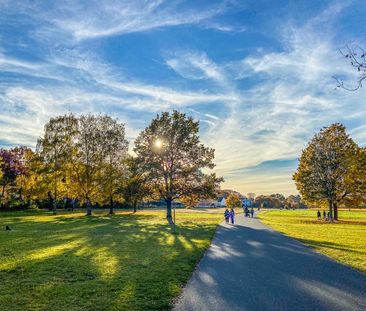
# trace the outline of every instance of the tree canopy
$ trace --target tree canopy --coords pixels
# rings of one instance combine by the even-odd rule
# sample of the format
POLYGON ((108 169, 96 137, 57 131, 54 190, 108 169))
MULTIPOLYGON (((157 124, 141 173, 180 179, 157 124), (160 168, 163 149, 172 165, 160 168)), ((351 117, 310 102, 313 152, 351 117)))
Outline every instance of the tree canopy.
POLYGON ((135 145, 134 152, 136 153, 138 164, 146 177, 152 184, 158 196, 164 199, 167 204, 167 218, 169 222, 172 222, 171 208, 173 200, 183 197, 197 194, 203 197, 213 196, 223 178, 217 178, 214 173, 204 173, 204 169, 211 169, 215 166, 213 162, 214 156, 214 149, 206 147, 200 142, 198 134, 199 130, 199 122, 177 111, 171 113, 165 111, 152 120, 151 124, 142 131, 135 141, 135 145))
POLYGON ((334 208, 334 219, 338 218, 337 208, 339 203, 343 202, 347 199, 352 200, 360 197, 360 193, 364 193, 365 175, 364 156, 365 150, 359 147, 349 136, 346 132, 344 125, 336 123, 322 129, 322 130, 315 135, 304 150, 300 158, 298 168, 294 176, 296 186, 300 193, 307 202, 312 203, 321 203, 328 202, 329 210, 332 216, 334 208), (358 180, 356 176, 359 176, 358 180))
POLYGON ((227 206, 228 207, 230 208, 241 207, 242 203, 242 201, 240 199, 239 195, 235 194, 230 194, 226 199, 225 201, 227 206))

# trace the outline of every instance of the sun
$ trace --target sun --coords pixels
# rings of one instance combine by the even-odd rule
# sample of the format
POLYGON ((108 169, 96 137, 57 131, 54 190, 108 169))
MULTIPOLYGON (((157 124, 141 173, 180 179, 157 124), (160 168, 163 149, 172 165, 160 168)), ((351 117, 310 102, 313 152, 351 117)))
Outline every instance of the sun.
POLYGON ((161 148, 163 144, 161 140, 159 139, 158 138, 155 142, 155 145, 157 148, 161 148))

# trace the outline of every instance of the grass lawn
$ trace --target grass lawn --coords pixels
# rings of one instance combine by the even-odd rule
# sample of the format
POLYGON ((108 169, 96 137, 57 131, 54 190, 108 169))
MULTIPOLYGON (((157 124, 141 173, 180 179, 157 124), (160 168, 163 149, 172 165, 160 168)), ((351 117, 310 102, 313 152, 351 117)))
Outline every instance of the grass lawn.
POLYGON ((178 235, 173 235, 165 219, 165 211, 139 211, 135 214, 128 212, 119 212, 115 215, 108 217, 105 210, 92 217, 84 217, 85 212, 63 213, 53 216, 46 212, 17 212, 0 214, 0 310, 69 310, 166 310, 170 308, 173 300, 181 291, 181 287, 188 279, 197 263, 210 243, 217 225, 222 219, 222 210, 177 210, 178 235), (4 231, 5 225, 10 225, 12 231, 4 231))
POLYGON ((262 213, 259 216, 263 222, 278 231, 295 238, 318 251, 342 263, 350 266, 366 274, 366 211, 349 211, 341 210, 339 213, 339 222, 329 223, 316 220, 316 210, 299 210, 291 211, 283 210, 281 211, 270 211, 262 213))

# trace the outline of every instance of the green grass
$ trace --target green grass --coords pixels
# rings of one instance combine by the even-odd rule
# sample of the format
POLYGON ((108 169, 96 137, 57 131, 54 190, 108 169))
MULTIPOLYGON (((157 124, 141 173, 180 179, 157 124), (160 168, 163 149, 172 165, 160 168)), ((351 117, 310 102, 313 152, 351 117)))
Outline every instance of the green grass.
POLYGON ((222 219, 221 210, 198 211, 194 210, 177 210, 178 235, 173 235, 166 221, 164 211, 140 211, 136 214, 119 212, 112 216, 107 216, 105 211, 89 218, 84 216, 84 212, 64 213, 54 216, 46 212, 17 212, 0 214, 0 306, 2 311, 11 310, 140 310, 166 310, 170 308, 173 300, 181 291, 182 286, 189 278, 195 266, 210 243, 218 223, 222 219), (11 226, 11 231, 4 230, 6 224, 11 226))
POLYGON ((316 220, 316 210, 299 210, 291 211, 283 210, 281 211, 270 211, 262 213, 259 216, 263 222, 278 231, 295 238, 307 245, 339 262, 350 266, 366 274, 366 211, 345 211, 341 210, 339 213, 339 222, 330 223, 316 220))

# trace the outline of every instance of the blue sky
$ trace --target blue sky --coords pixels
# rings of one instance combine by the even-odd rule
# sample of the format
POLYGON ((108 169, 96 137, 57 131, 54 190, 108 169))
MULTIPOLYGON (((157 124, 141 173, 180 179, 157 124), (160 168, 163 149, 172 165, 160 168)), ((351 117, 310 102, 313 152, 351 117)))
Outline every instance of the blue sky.
POLYGON ((107 113, 126 123, 128 137, 132 141, 158 112, 175 109, 186 112, 201 122, 201 138, 204 143, 216 149, 216 172, 226 179, 224 187, 244 192, 266 193, 281 192, 287 194, 296 192, 291 177, 297 165, 297 159, 309 139, 322 127, 335 122, 343 122, 356 142, 366 146, 366 118, 365 91, 349 92, 335 88, 334 75, 342 76, 351 83, 356 75, 337 51, 347 44, 366 46, 366 1, 289 0, 223 1, 28 1, 0 0, 0 146, 25 145, 34 147, 45 123, 50 117, 70 111, 78 113, 88 112, 107 113))

